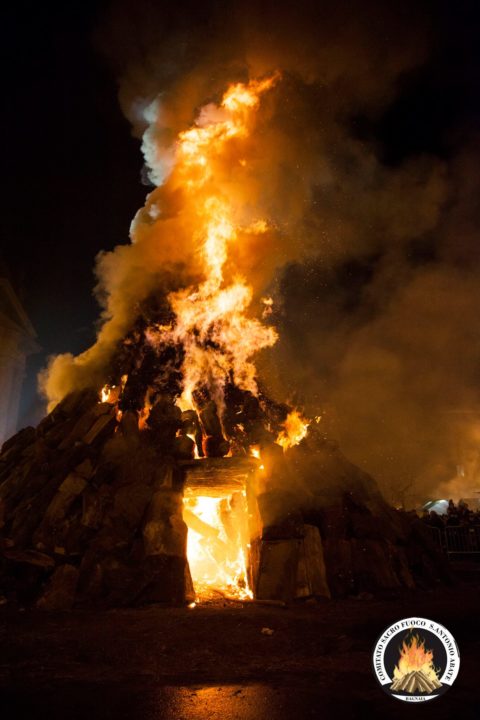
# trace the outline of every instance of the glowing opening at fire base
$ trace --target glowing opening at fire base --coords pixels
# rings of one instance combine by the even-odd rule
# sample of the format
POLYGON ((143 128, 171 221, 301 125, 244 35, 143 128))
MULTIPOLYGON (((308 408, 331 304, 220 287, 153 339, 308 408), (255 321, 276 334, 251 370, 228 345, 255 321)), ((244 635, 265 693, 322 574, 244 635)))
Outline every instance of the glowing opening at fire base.
POLYGON ((208 600, 220 596, 238 599, 247 599, 253 597, 248 585, 246 562, 246 557, 248 552, 246 499, 244 493, 237 492, 230 496, 220 497, 194 496, 184 498, 183 516, 188 528, 187 549, 187 556, 197 601, 208 600))

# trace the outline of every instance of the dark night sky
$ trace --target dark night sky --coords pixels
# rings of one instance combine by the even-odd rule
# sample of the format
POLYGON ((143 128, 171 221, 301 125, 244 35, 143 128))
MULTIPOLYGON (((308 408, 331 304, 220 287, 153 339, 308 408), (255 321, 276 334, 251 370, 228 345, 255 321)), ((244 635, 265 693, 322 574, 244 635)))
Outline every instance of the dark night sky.
MULTIPOLYGON (((127 241, 131 219, 144 200, 146 189, 140 182, 142 161, 138 140, 134 139, 118 105, 116 81, 92 39, 105 7, 103 3, 89 1, 58 4, 16 2, 3 11, 2 31, 4 175, 2 198, 2 254, 39 337, 43 352, 30 360, 27 409, 33 393, 35 371, 44 364, 46 354, 82 350, 92 343, 98 308, 92 295, 94 258, 97 252, 127 241)), ((434 2, 431 6, 433 49, 425 63, 402 79, 396 101, 374 122, 358 116, 351 119, 356 135, 375 140, 384 163, 397 164, 411 154, 427 152, 448 158, 464 129, 476 126, 480 112, 479 83, 478 3, 434 2)))
POLYGON ((33 393, 35 370, 44 364, 46 354, 65 351, 80 352, 93 341, 98 308, 92 295, 94 258, 98 251, 127 240, 130 221, 145 197, 145 189, 139 181, 142 162, 138 141, 131 137, 129 125, 118 108, 116 84, 103 59, 94 48, 92 34, 102 5, 91 2, 74 2, 63 5, 15 3, 4 16, 2 45, 4 76, 4 161, 2 253, 38 335, 43 352, 31 358, 28 386, 33 393))

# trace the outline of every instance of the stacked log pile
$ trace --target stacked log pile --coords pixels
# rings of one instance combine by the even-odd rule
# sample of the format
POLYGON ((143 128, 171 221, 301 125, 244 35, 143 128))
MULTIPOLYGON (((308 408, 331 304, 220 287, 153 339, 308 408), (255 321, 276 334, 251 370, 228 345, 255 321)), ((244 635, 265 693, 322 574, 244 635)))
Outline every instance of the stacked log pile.
MULTIPOLYGON (((254 558, 258 566, 269 565, 268 556, 278 569, 272 573, 259 573, 256 590, 258 594, 289 601, 302 597, 301 580, 302 553, 313 543, 317 565, 312 590, 304 594, 319 597, 336 597, 390 594, 401 589, 427 588, 451 582, 447 560, 434 544, 430 534, 416 514, 396 510, 385 502, 373 478, 348 461, 335 444, 325 438, 313 427, 305 439, 297 446, 288 451, 281 462, 277 458, 272 462, 275 482, 258 496, 259 520, 257 533, 258 539, 252 543, 254 558), (296 567, 298 571, 291 573, 290 567, 296 567), (278 576, 283 574, 284 580, 280 583, 278 576)), ((307 560, 307 567, 312 567, 311 560, 307 560)))
MULTIPOLYGON (((357 492, 345 489, 342 497, 335 504, 322 506, 314 514, 322 535, 329 586, 336 597, 352 594, 391 592, 404 587, 411 589, 434 587, 440 584, 451 582, 447 559, 440 553, 427 530, 415 513, 410 514, 395 510, 379 499, 360 499, 357 492)), ((358 473, 358 468, 352 468, 352 474, 358 473)))
POLYGON ((4 444, 0 458, 0 514, 1 538, 0 595, 20 603, 35 603, 45 609, 64 609, 77 605, 119 606, 155 602, 181 603, 191 595, 191 583, 185 558, 187 529, 182 517, 181 477, 173 455, 175 435, 168 413, 162 426, 158 419, 148 431, 139 433, 137 414, 127 410, 117 423, 115 409, 107 403, 99 403, 97 393, 87 391, 69 395, 36 429, 26 428, 4 444), (165 437, 172 441, 167 453, 165 437))
MULTIPOLYGON (((180 604, 194 599, 186 553, 187 528, 183 518, 184 461, 191 461, 195 449, 214 457, 206 462, 217 463, 220 483, 224 458, 213 459, 225 450, 215 410, 206 398, 199 417, 192 411, 183 414, 167 396, 158 396, 143 429, 139 430, 139 410, 124 404, 120 420, 114 405, 99 402, 97 392, 89 390, 70 394, 35 428, 26 428, 4 444, 0 457, 0 594, 5 600, 55 610, 87 605, 106 607, 156 603, 180 604)), ((432 584, 449 579, 446 567, 420 520, 392 509, 384 501, 373 479, 348 462, 334 445, 312 431, 301 444, 284 455, 281 448, 272 442, 271 424, 267 431, 256 399, 240 404, 240 396, 231 400, 224 423, 235 438, 229 449, 243 453, 253 437, 261 448, 266 480, 249 499, 257 525, 251 528, 251 583, 258 598, 289 600, 310 597, 336 597, 432 584)))

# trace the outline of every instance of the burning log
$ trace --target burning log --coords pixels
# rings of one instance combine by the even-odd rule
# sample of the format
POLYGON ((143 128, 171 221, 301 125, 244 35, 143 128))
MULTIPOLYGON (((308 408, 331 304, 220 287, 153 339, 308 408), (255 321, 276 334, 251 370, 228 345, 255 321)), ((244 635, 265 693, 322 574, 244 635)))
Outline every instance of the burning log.
POLYGON ((223 457, 227 454, 229 449, 229 445, 227 441, 221 436, 214 436, 208 435, 204 436, 202 446, 203 454, 207 457, 213 458, 218 457, 218 458, 223 457))
POLYGON ((188 527, 189 527, 202 536, 209 540, 218 540, 219 530, 202 520, 191 510, 185 507, 183 511, 183 517, 188 527))
POLYGON ((221 564, 227 560, 228 554, 228 549, 227 544, 220 539, 219 534, 219 530, 201 519, 197 515, 187 508, 183 509, 183 518, 189 529, 193 530, 202 536, 202 545, 204 549, 212 558, 216 563, 221 564))
POLYGON ((258 462, 254 458, 240 457, 230 458, 206 458, 201 460, 183 461, 179 463, 185 474, 185 484, 184 491, 186 497, 205 496, 219 498, 223 498, 236 492, 243 492, 249 478, 258 467, 258 462))
POLYGON ((194 396, 194 400, 199 412, 199 417, 200 423, 203 433, 202 449, 203 453, 206 457, 224 457, 228 452, 229 446, 228 442, 224 438, 216 404, 209 396, 208 390, 205 388, 195 390, 194 396))
POLYGON ((226 434, 230 441, 232 450, 236 450, 233 454, 249 453, 250 446, 255 445, 263 447, 272 445, 280 428, 278 421, 278 416, 273 410, 277 405, 267 402, 265 398, 256 397, 249 392, 242 391, 231 382, 227 386, 225 393, 225 410, 222 418, 226 434))
POLYGON ((242 547, 245 553, 250 543, 250 538, 248 530, 248 511, 245 494, 241 492, 235 492, 229 498, 225 498, 220 501, 218 510, 220 520, 227 540, 228 554, 229 561, 235 562, 238 555, 238 549, 242 547))
POLYGON ((207 397, 205 399, 205 394, 198 391, 194 394, 195 405, 199 408, 199 416, 204 436, 221 437, 223 438, 221 425, 215 402, 207 397))
POLYGON ((144 398, 147 390, 147 386, 144 379, 136 368, 128 374, 128 378, 124 388, 122 394, 119 404, 119 409, 126 412, 127 410, 139 412, 142 408, 144 403, 144 398))
POLYGON ((238 542, 239 534, 239 529, 238 524, 234 521, 236 520, 232 512, 230 499, 224 497, 219 504, 219 516, 229 542, 234 543, 238 542))
POLYGON ((181 459, 186 460, 194 458, 195 443, 192 438, 187 435, 180 435, 175 438, 174 443, 174 449, 173 453, 175 457, 181 459))
POLYGON ((159 451, 166 454, 172 451, 177 431, 181 428, 181 411, 173 402, 170 398, 164 397, 159 399, 151 409, 146 423, 152 432, 154 438, 154 442, 159 451))
POLYGON ((258 398, 250 394, 246 394, 243 410, 243 418, 244 416, 243 427, 248 441, 248 445, 261 445, 271 443, 274 438, 273 434, 267 428, 267 419, 258 398))
POLYGON ((182 433, 191 437, 193 437, 196 447, 197 452, 199 457, 203 457, 202 436, 202 431, 197 413, 193 410, 187 410, 182 413, 182 433))
POLYGON ((139 432, 139 426, 138 428, 139 419, 138 412, 132 410, 128 410, 122 413, 119 428, 120 426, 120 430, 125 437, 132 438, 138 438, 139 432))

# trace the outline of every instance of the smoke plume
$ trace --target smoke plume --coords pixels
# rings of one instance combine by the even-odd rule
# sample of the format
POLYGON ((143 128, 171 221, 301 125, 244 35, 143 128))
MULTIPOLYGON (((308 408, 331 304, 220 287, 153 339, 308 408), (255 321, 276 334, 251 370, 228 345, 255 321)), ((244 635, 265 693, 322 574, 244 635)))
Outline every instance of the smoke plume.
POLYGON ((325 432, 337 437, 349 458, 374 473, 391 498, 399 500, 404 487, 419 495, 437 491, 439 483, 455 477, 460 445, 471 459, 479 381, 478 303, 480 299, 476 168, 479 147, 475 138, 463 138, 450 158, 422 151, 395 162, 387 162, 375 134, 362 130, 377 125, 397 98, 405 78, 429 61, 435 45, 427 4, 403 3, 395 9, 379 2, 223 3, 210 2, 182 5, 127 1, 116 3, 99 24, 96 40, 118 78, 120 105, 140 142, 145 161, 144 181, 152 186, 131 227, 131 242, 96 257, 96 293, 102 308, 97 343, 78 357, 63 355, 54 358, 40 380, 46 396, 54 403, 72 389, 100 382, 107 361, 135 318, 140 303, 154 291, 170 292, 188 284, 201 273, 192 240, 195 230, 179 186, 171 179, 176 135, 219 114, 218 103, 228 84, 281 72, 281 79, 261 103, 254 133, 215 167, 215 177, 233 200, 237 222, 246 228, 262 217, 270 224, 266 234, 245 233, 234 249, 226 269, 228 280, 241 273, 253 287, 256 302, 268 291, 275 300, 272 318, 280 334, 279 344, 261 358, 262 379, 279 399, 295 397, 312 416, 322 410, 325 432))

